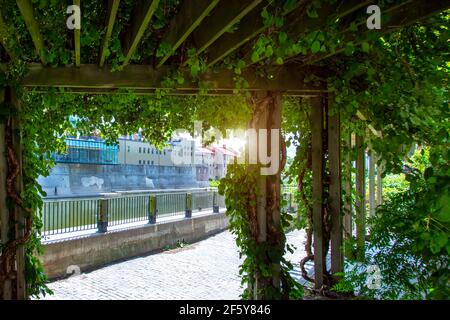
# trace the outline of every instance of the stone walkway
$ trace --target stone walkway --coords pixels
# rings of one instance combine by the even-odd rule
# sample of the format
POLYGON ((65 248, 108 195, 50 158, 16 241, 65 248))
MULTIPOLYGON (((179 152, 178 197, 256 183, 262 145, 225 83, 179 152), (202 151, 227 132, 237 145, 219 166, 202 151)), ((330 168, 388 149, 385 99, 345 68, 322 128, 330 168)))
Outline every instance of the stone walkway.
MULTIPOLYGON (((54 295, 44 297, 43 299, 87 300, 100 299, 117 299, 121 300, 132 299, 181 299, 238 299, 243 290, 240 285, 239 268, 241 261, 233 236, 230 232, 226 231, 202 241, 179 248, 160 253, 132 259, 122 262, 113 264, 91 272, 72 276, 68 278, 50 283, 49 287, 54 291, 54 295)), ((303 245, 305 237, 303 231, 293 231, 287 235, 288 242, 296 247, 294 254, 287 253, 286 258, 298 266, 298 263, 303 256, 303 245)), ((301 280, 297 268, 292 273, 295 278, 301 280)))

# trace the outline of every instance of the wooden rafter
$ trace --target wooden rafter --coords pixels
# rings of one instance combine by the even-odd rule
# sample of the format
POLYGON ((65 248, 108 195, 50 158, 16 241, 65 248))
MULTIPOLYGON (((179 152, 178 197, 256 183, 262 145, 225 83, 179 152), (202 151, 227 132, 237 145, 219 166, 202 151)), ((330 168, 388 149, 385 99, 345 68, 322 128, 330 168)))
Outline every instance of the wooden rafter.
POLYGON ((202 21, 212 10, 219 2, 219 0, 185 0, 183 3, 179 13, 173 18, 167 31, 161 43, 170 47, 170 51, 165 54, 158 62, 158 67, 162 65, 200 24, 202 21))
MULTIPOLYGON (((294 11, 287 15, 286 20, 291 22, 286 27, 284 31, 287 33, 288 37, 296 41, 304 34, 310 31, 320 30, 330 22, 338 18, 341 19, 360 9, 373 1, 367 0, 362 1, 360 0, 341 0, 336 3, 328 3, 324 4, 319 13, 317 18, 313 18, 306 15, 303 8, 294 11)), ((247 54, 244 60, 247 66, 258 62, 264 59, 264 55, 255 61, 252 61, 250 54, 247 54)))
MULTIPOLYGON (((262 3, 241 20, 238 31, 223 35, 219 41, 210 50, 208 57, 208 68, 220 61, 240 47, 267 29, 261 16, 261 11, 266 4, 262 3)), ((283 12, 283 16, 288 14, 298 7, 301 2, 297 2, 297 5, 294 6, 283 12)))
MULTIPOLYGON (((116 89, 151 90, 162 88, 161 83, 171 69, 164 66, 156 69, 147 65, 130 65, 121 71, 113 72, 108 67, 100 68, 96 65, 82 65, 78 68, 72 67, 45 68, 38 64, 32 64, 28 66, 29 72, 23 79, 21 84, 26 87, 48 87, 83 88, 103 90, 116 89)), ((251 67, 242 73, 249 84, 249 90, 277 90, 294 93, 301 93, 313 95, 326 91, 326 86, 322 84, 305 83, 304 80, 311 70, 297 70, 291 67, 279 67, 274 69, 265 77, 259 77, 251 67)), ((231 70, 224 70, 212 72, 200 75, 200 80, 211 89, 217 91, 224 90, 231 91, 235 88, 233 79, 234 75, 231 70)), ((187 90, 199 90, 198 83, 186 80, 182 85, 178 85, 176 89, 180 91, 187 90)), ((185 79, 189 79, 189 71, 185 71, 185 79)))
MULTIPOLYGON (((345 42, 352 42, 355 44, 359 43, 361 38, 360 34, 362 33, 367 34, 371 32, 376 32, 381 36, 397 30, 402 27, 407 26, 432 15, 450 8, 450 2, 446 0, 435 0, 431 1, 413 0, 409 0, 389 8, 381 13, 389 20, 384 22, 381 27, 381 30, 368 30, 365 25, 366 20, 357 23, 358 31, 354 32, 348 31, 344 36, 345 42)), ((346 48, 339 48, 333 52, 325 54, 319 54, 305 60, 309 65, 331 57, 342 52, 346 48)))
MULTIPOLYGON (((80 29, 75 28, 74 31, 75 52, 75 65, 78 66, 80 65, 80 50, 81 52, 80 45, 80 40, 81 34, 80 29)), ((81 8, 80 4, 80 0, 74 0, 73 4, 81 8)))
POLYGON ((143 0, 137 2, 135 7, 133 11, 132 19, 132 23, 128 42, 126 44, 125 58, 123 64, 123 66, 127 65, 134 53, 137 48, 140 41, 146 29, 149 24, 152 17, 159 3, 159 0, 143 0))
POLYGON ((35 47, 36 51, 39 56, 42 63, 45 64, 44 53, 44 43, 43 38, 40 32, 38 24, 34 16, 33 8, 30 0, 16 0, 17 4, 30 34, 35 47))
POLYGON ((201 28, 197 29, 193 34, 194 43, 197 50, 196 53, 199 54, 205 50, 222 35, 226 32, 259 4, 263 0, 253 0, 249 1, 235 0, 230 0, 226 1, 221 1, 214 11, 212 13, 202 24, 201 28))
POLYGON ((105 62, 106 54, 111 36, 113 29, 114 24, 120 2, 120 0, 109 0, 108 3, 106 29, 105 36, 104 36, 101 47, 99 57, 99 66, 102 68, 105 62))

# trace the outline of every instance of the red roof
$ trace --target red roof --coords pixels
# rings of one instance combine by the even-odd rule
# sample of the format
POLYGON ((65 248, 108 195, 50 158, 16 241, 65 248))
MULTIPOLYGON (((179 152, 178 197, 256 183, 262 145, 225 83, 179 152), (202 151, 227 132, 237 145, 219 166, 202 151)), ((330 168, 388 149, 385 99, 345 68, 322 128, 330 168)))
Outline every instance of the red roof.
POLYGON ((196 152, 211 154, 215 153, 211 150, 207 148, 198 147, 197 149, 196 147, 196 152))
POLYGON ((207 147, 215 151, 217 151, 223 154, 231 156, 238 156, 238 153, 230 149, 225 148, 221 147, 207 147))

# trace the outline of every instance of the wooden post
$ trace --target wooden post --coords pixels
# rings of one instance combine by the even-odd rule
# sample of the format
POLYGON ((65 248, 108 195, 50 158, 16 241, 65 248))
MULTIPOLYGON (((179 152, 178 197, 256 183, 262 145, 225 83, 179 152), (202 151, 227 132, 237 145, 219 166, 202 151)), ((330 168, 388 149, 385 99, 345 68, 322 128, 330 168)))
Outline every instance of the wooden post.
POLYGON ((382 167, 383 166, 379 165, 377 167, 377 195, 376 202, 377 206, 383 205, 382 204, 382 167))
MULTIPOLYGON (((5 123, 0 122, 0 237, 0 243, 5 245, 8 241, 9 221, 9 211, 7 205, 7 193, 6 189, 7 173, 6 149, 5 142, 5 123)), ((11 280, 5 279, 1 284, 0 291, 0 300, 9 300, 12 298, 11 285, 11 280)), ((0 102, 4 104, 5 96, 5 89, 0 90, 0 102)))
POLYGON ((369 165, 369 213, 372 218, 375 214, 375 159, 374 152, 370 150, 369 165))
POLYGON ((187 218, 191 218, 192 216, 192 208, 193 204, 192 197, 192 193, 186 193, 186 202, 185 217, 187 218))
MULTIPOLYGON (((17 177, 15 186, 17 194, 21 195, 24 190, 23 179, 23 167, 22 132, 20 115, 13 117, 12 123, 14 152, 20 169, 17 177)), ((17 287, 16 298, 18 300, 27 300, 25 276, 25 245, 21 245, 17 247, 16 256, 16 264, 17 276, 16 283, 17 287)), ((14 210, 16 211, 15 215, 17 220, 15 225, 16 239, 21 238, 25 236, 25 226, 26 222, 25 215, 25 211, 20 207, 16 205, 14 210)), ((20 104, 17 98, 16 93, 12 88, 11 91, 11 102, 17 114, 20 114, 21 108, 20 104)))
MULTIPOLYGON (((248 152, 249 159, 257 160, 264 167, 268 167, 276 164, 271 163, 264 165, 267 163, 263 157, 267 156, 277 160, 280 164, 281 112, 281 95, 277 92, 252 92, 252 106, 254 109, 253 117, 248 126, 251 129, 256 130, 257 142, 257 147, 255 148, 254 142, 248 144, 248 152), (267 135, 264 135, 262 130, 267 130, 267 135), (273 131, 270 129, 276 129, 279 131, 273 131)), ((280 175, 280 169, 279 167, 273 172, 261 167, 258 179, 258 191, 256 195, 256 222, 258 231, 256 241, 262 246, 268 243, 275 246, 279 245, 280 238, 280 196, 281 192, 280 175)), ((254 275, 254 283, 249 285, 249 288, 252 292, 254 299, 264 299, 264 289, 270 286, 278 290, 280 287, 280 258, 272 258, 272 277, 270 278, 258 273, 254 275)), ((280 244, 284 247, 284 242, 280 244)))
MULTIPOLYGON (((281 167, 280 154, 282 136, 281 135, 281 123, 282 109, 281 94, 278 92, 271 92, 272 102, 272 106, 270 106, 270 112, 268 129, 278 129, 277 133, 269 131, 268 135, 268 139, 267 143, 269 152, 272 156, 275 152, 278 159, 279 168, 277 168, 276 173, 268 176, 268 183, 266 187, 268 195, 267 203, 268 207, 268 214, 271 214, 268 218, 269 229, 268 231, 271 236, 269 241, 272 241, 279 236, 272 233, 276 232, 277 234, 280 228, 281 220, 281 167), (271 135, 277 135, 275 142, 276 146, 272 145, 273 140, 271 135)), ((272 283, 275 288, 280 288, 280 261, 273 261, 272 267, 273 269, 272 283)))
POLYGON ((99 233, 105 233, 107 232, 108 222, 108 200, 106 199, 100 199, 100 203, 99 210, 98 220, 97 224, 99 233))
POLYGON ((218 195, 217 191, 213 191, 213 213, 219 213, 218 196, 218 195))
POLYGON ((334 110, 331 108, 333 96, 329 95, 328 98, 328 151, 330 178, 329 192, 330 198, 329 207, 331 218, 331 233, 330 237, 331 243, 331 274, 342 272, 343 268, 342 240, 343 241, 342 229, 341 202, 341 179, 340 136, 340 119, 339 110, 334 110))
POLYGON ((365 179, 365 154, 364 141, 362 136, 358 135, 356 137, 356 150, 357 154, 356 161, 356 192, 357 196, 356 207, 356 211, 357 251, 357 255, 358 259, 362 260, 365 254, 364 250, 365 242, 365 179))
POLYGON ((324 274, 324 270, 326 267, 323 246, 323 213, 322 209, 323 195, 323 130, 324 126, 322 97, 311 99, 311 122, 312 144, 312 204, 313 226, 314 256, 315 289, 319 289, 323 286, 324 274))
POLYGON ((157 199, 155 195, 150 195, 149 198, 148 218, 150 224, 154 224, 156 223, 157 211, 157 199))
MULTIPOLYGON (((6 158, 6 151, 8 146, 6 144, 6 126, 3 122, 0 127, 0 171, 0 198, 0 203, 1 241, 4 245, 13 239, 20 239, 25 236, 26 214, 24 210, 19 206, 11 203, 11 206, 6 206, 8 196, 6 188, 6 182, 8 174, 8 162, 6 158)), ((27 299, 25 271, 25 249, 24 245, 18 245, 14 256, 13 257, 14 261, 9 260, 2 266, 3 276, 14 274, 13 278, 7 278, 2 280, 1 287, 2 295, 0 298, 7 299, 22 300, 27 299)), ((11 121, 11 134, 12 146, 17 163, 19 169, 15 179, 15 192, 20 195, 24 191, 23 180, 22 143, 22 136, 20 118, 20 107, 15 92, 8 87, 3 90, 2 97, 3 103, 10 106, 12 114, 8 117, 11 121)))
POLYGON ((345 229, 344 235, 345 239, 351 239, 352 237, 353 226, 352 215, 352 201, 351 197, 352 191, 352 135, 353 134, 349 133, 346 140, 346 143, 348 150, 345 161, 345 167, 349 170, 346 173, 345 183, 344 185, 346 197, 344 204, 344 212, 345 210, 344 219, 344 231, 345 229))

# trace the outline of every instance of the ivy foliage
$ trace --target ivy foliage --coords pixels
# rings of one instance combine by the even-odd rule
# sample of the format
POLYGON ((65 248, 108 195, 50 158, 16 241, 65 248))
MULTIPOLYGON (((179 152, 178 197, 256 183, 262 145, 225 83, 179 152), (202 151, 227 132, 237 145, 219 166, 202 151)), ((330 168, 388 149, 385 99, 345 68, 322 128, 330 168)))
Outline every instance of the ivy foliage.
POLYGON ((449 161, 443 159, 441 154, 435 150, 426 148, 416 152, 413 157, 411 165, 412 171, 406 174, 406 179, 409 183, 409 188, 392 194, 387 198, 385 203, 377 209, 376 216, 370 219, 371 234, 367 249, 366 260, 362 263, 348 262, 346 268, 343 281, 334 288, 338 291, 357 291, 359 295, 370 298, 385 299, 448 299, 450 295, 449 265, 450 249, 449 235, 450 227, 450 196, 449 161), (366 271, 371 266, 377 266, 380 270, 379 286, 368 286, 369 281, 366 271))
MULTIPOLYGON (((332 112, 341 112, 343 134, 354 132, 367 136, 366 143, 379 156, 386 173, 400 173, 409 146, 413 143, 432 147, 429 169, 410 178, 409 198, 393 198, 385 208, 386 213, 374 229, 374 239, 384 239, 383 226, 391 225, 399 239, 422 239, 420 250, 430 253, 424 260, 428 263, 447 250, 442 232, 420 228, 421 224, 432 211, 445 206, 448 171, 445 166, 448 157, 449 113, 448 102, 449 58, 449 12, 444 12, 422 22, 381 37, 364 29, 365 13, 357 13, 350 18, 321 19, 321 9, 336 0, 316 1, 268 1, 261 14, 266 31, 225 60, 222 65, 234 72, 235 93, 246 92, 249 86, 242 73, 250 65, 257 66, 257 73, 268 78, 265 68, 291 62, 326 67, 326 78, 335 97, 332 112), (311 20, 315 27, 291 34, 288 29, 298 20, 288 22, 286 13, 298 5, 303 6, 307 15, 301 18, 311 20), (419 229, 410 232, 399 227, 401 214, 408 215, 409 221, 419 223, 419 229), (366 135, 368 124, 378 131, 379 135, 366 135), (320 59, 339 51, 344 54, 325 60, 320 59), (358 119, 358 111, 365 115, 366 120, 358 119)), ((227 128, 244 127, 251 114, 243 97, 218 98, 169 96, 170 89, 188 80, 177 66, 185 61, 192 80, 198 81, 200 89, 209 89, 199 79, 200 74, 207 71, 208 50, 199 55, 191 42, 174 53, 169 62, 176 62, 155 97, 145 97, 126 91, 113 95, 72 94, 58 89, 51 89, 44 94, 26 90, 19 91, 22 108, 20 116, 23 123, 25 192, 23 196, 28 207, 36 211, 33 242, 27 247, 27 272, 30 294, 47 291, 41 265, 33 254, 40 250, 39 241, 40 220, 37 212, 42 203, 41 197, 44 193, 36 182, 38 175, 47 175, 52 165, 49 155, 63 148, 63 137, 67 134, 89 134, 95 129, 112 144, 119 134, 141 131, 146 140, 161 147, 176 129, 185 128, 192 131, 194 120, 202 120, 205 127, 213 126, 224 132, 227 128), (75 126, 70 120, 70 115, 79 117, 75 126)), ((257 246, 247 220, 248 209, 252 207, 256 176, 253 168, 243 167, 231 168, 220 189, 227 197, 232 229, 246 259, 241 269, 244 282, 251 283, 253 275, 259 273, 268 278, 271 273, 266 261, 279 261, 282 265, 281 273, 285 282, 281 292, 269 289, 263 296, 275 298, 298 294, 288 272, 291 266, 282 258, 285 249, 283 239, 275 246, 257 246)), ((296 146, 296 156, 286 173, 286 179, 303 183, 304 194, 298 194, 303 214, 309 212, 311 180, 308 158, 310 134, 308 108, 305 101, 285 100, 283 127, 290 144, 296 146), (299 182, 299 172, 304 176, 299 182)), ((73 36, 65 27, 66 9, 71 1, 33 0, 33 6, 45 43, 44 62, 52 67, 74 63, 73 36)), ((5 0, 0 4, 1 12, 9 31, 5 41, 15 57, 0 78, 0 85, 17 87, 20 77, 26 72, 25 63, 40 60, 14 0, 5 0)), ((153 20, 130 62, 152 64, 170 49, 161 40, 170 20, 178 11, 181 4, 179 0, 160 1, 153 20)), ((98 50, 104 31, 99 25, 103 25, 105 6, 103 1, 82 1, 82 63, 95 63, 98 59, 98 50)), ((125 57, 124 39, 129 31, 134 0, 122 0, 106 55, 114 71, 120 69, 125 57)), ((429 296, 446 294, 442 286, 449 274, 435 268, 437 282, 425 280, 429 296)), ((393 1, 379 1, 382 8, 393 1)), ((446 224, 439 215, 433 221, 446 224)), ((243 297, 250 297, 247 290, 243 297)))
POLYGON ((240 250, 240 257, 244 257, 244 261, 240 267, 241 283, 245 288, 241 296, 245 299, 254 299, 255 295, 261 299, 300 299, 303 295, 302 287, 291 276, 289 272, 293 269, 293 265, 283 257, 286 251, 293 252, 293 247, 286 245, 285 230, 291 225, 292 217, 286 212, 281 212, 281 220, 279 228, 276 232, 282 237, 275 242, 271 239, 263 242, 258 240, 258 224, 256 215, 257 195, 260 191, 258 188, 260 176, 260 166, 235 164, 228 166, 226 177, 221 180, 219 187, 219 193, 225 196, 226 208, 229 219, 229 229, 236 237, 236 242, 240 250), (276 271, 273 266, 279 264, 280 266, 279 274, 281 281, 281 289, 274 287, 272 277, 276 271), (255 290, 256 282, 260 283, 264 282, 268 285, 263 285, 255 290))

